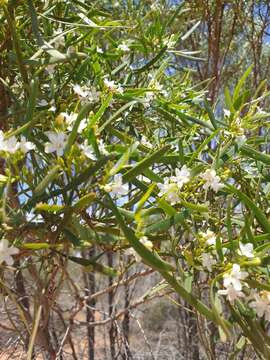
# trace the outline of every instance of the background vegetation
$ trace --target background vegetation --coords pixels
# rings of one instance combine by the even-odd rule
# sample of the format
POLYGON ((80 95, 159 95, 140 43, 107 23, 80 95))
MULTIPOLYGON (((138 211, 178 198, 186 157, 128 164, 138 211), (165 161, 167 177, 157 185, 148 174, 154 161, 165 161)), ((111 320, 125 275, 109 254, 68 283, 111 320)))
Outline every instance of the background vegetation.
POLYGON ((0 357, 4 359, 236 359, 269 359, 270 286, 269 281, 269 187, 268 98, 270 5, 268 1, 192 1, 67 1, 1 0, 0 5, 0 174, 1 214, 0 269, 1 300, 0 323, 0 357))

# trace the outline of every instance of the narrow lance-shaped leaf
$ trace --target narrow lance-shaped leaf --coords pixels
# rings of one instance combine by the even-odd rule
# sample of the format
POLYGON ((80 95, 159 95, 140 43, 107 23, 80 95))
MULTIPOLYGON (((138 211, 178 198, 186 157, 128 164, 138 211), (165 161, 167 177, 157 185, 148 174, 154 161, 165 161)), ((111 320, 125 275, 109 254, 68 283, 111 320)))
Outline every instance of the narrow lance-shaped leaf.
POLYGON ((27 122, 23 125, 19 127, 15 130, 10 133, 6 138, 8 138, 12 136, 16 136, 21 134, 22 133, 29 133, 30 130, 39 119, 38 117, 34 118, 33 118, 35 110, 37 96, 38 94, 38 80, 39 79, 35 78, 31 81, 30 88, 30 94, 28 103, 27 108, 26 115, 25 117, 27 122))
POLYGON ((162 220, 150 225, 146 227, 144 231, 145 235, 148 235, 159 232, 165 232, 172 226, 176 225, 180 223, 181 225, 185 220, 185 216, 184 212, 181 212, 167 219, 162 220))
MULTIPOLYGON (((40 190, 38 194, 35 193, 34 195, 24 206, 25 209, 29 209, 33 206, 39 202, 44 201, 46 201, 54 197, 62 194, 65 193, 70 190, 75 189, 84 182, 85 182, 99 170, 109 161, 114 159, 116 155, 112 154, 111 155, 105 156, 96 161, 92 166, 92 164, 85 169, 68 184, 64 187, 61 189, 54 190, 49 193, 50 194, 45 194, 41 192, 40 190)), ((39 186, 40 188, 44 185, 40 184, 39 186)))
POLYGON ((226 335, 228 337, 230 337, 230 333, 229 330, 228 325, 220 315, 216 305, 216 296, 217 296, 214 291, 214 287, 216 282, 220 277, 222 275, 219 275, 211 281, 210 292, 210 300, 213 311, 215 317, 216 323, 218 323, 219 324, 226 335))
POLYGON ((167 47, 167 45, 160 50, 156 56, 146 63, 146 64, 139 68, 134 70, 134 73, 143 72, 145 71, 151 67, 166 53, 167 47))
POLYGON ((101 118, 110 104, 112 100, 113 96, 113 95, 111 92, 105 99, 102 104, 98 111, 96 113, 90 120, 88 126, 89 129, 95 125, 101 118))
POLYGON ((113 202, 109 194, 105 194, 108 201, 108 204, 113 213, 114 214, 119 225, 129 243, 148 265, 156 269, 166 271, 171 271, 175 268, 170 264, 164 261, 152 252, 141 243, 134 233, 132 229, 127 226, 116 206, 113 202))
POLYGON ((247 78, 251 72, 253 65, 251 65, 245 72, 241 78, 238 82, 235 88, 233 95, 233 103, 235 103, 238 98, 240 94, 240 92, 247 78))
POLYGON ((245 194, 231 185, 227 184, 225 188, 227 190, 231 193, 233 193, 238 196, 241 201, 252 211, 259 224, 260 224, 264 231, 268 233, 270 232, 270 224, 266 216, 258 206, 245 194))
POLYGON ((34 195, 37 196, 41 194, 45 191, 49 184, 59 176, 60 172, 60 167, 59 165, 55 165, 48 173, 45 177, 34 190, 34 195))
POLYGON ((268 154, 264 154, 258 151, 247 145, 243 145, 240 149, 240 153, 244 155, 257 161, 260 161, 268 165, 270 165, 270 157, 268 154))
POLYGON ((205 108, 208 114, 210 120, 214 128, 216 129, 218 128, 218 124, 212 109, 211 106, 206 98, 205 98, 204 102, 205 108))
POLYGON ((131 101, 124 105, 119 109, 103 124, 98 128, 97 133, 98 134, 99 134, 109 125, 115 120, 126 110, 136 103, 138 101, 131 101))
POLYGON ((199 25, 200 25, 201 21, 199 21, 193 25, 181 38, 182 41, 186 40, 189 36, 191 36, 192 33, 196 30, 199 25))
POLYGON ((91 192, 83 196, 78 200, 77 201, 72 207, 73 210, 77 212, 78 211, 80 211, 88 207, 93 202, 96 197, 96 193, 91 192))
POLYGON ((68 256, 68 259, 82 266, 83 266, 85 271, 93 272, 94 271, 98 272, 104 275, 111 276, 115 276, 119 275, 119 272, 117 270, 107 266, 101 264, 92 259, 86 259, 72 256, 68 256))
POLYGON ((123 176, 123 181, 126 182, 130 181, 135 177, 141 174, 146 169, 152 165, 153 163, 157 162, 157 160, 169 150, 170 147, 171 146, 167 145, 162 148, 158 150, 138 163, 130 170, 126 172, 123 176))

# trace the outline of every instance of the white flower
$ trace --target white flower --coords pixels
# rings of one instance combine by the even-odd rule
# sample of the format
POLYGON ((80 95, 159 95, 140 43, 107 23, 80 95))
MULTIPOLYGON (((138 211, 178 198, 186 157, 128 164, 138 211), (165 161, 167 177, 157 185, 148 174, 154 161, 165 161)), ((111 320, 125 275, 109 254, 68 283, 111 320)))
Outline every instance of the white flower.
POLYGON ((28 152, 31 150, 35 149, 35 144, 29 141, 27 141, 27 140, 23 135, 20 140, 19 147, 22 152, 26 154, 28 152))
POLYGON ((76 119, 78 115, 78 113, 70 113, 70 114, 66 112, 61 112, 59 115, 60 118, 61 116, 63 120, 63 117, 67 123, 67 124, 71 124, 74 123, 74 122, 76 119))
POLYGON ((87 101, 91 103, 94 103, 98 101, 100 96, 100 92, 96 90, 96 88, 95 87, 91 87, 89 90, 88 97, 87 96, 87 101))
POLYGON ((253 250, 253 244, 251 243, 244 244, 240 242, 239 245, 240 250, 238 251, 240 255, 245 256, 249 258, 253 258, 254 257, 253 250))
POLYGON ((20 250, 12 246, 9 247, 9 243, 8 240, 4 239, 3 238, 0 242, 0 263, 1 265, 4 261, 8 265, 12 265, 14 261, 11 255, 14 255, 18 253, 19 251, 20 250))
MULTIPOLYGON (((68 125, 67 129, 70 131, 72 130, 74 123, 77 118, 78 114, 76 113, 69 113, 71 114, 64 112, 60 113, 60 116, 63 116, 66 121, 68 125)), ((78 130, 78 132, 80 135, 87 126, 87 119, 82 119, 79 125, 78 130)))
POLYGON ((183 185, 189 181, 190 179, 190 171, 185 164, 180 170, 178 169, 175 170, 175 172, 176 176, 172 177, 172 181, 176 182, 179 189, 181 189, 183 185))
POLYGON ((104 190, 118 197, 123 195, 127 195, 128 191, 128 184, 123 184, 122 175, 123 174, 117 174, 113 177, 113 181, 108 184, 104 186, 104 190))
POLYGON ((104 53, 102 48, 101 48, 97 46, 96 49, 97 53, 103 54, 104 53))
POLYGON ((122 51, 125 52, 129 52, 130 50, 129 46, 124 42, 122 44, 118 45, 118 47, 117 48, 122 51))
POLYGON ((174 205, 180 201, 180 198, 178 194, 178 188, 176 183, 170 181, 170 178, 165 178, 164 180, 164 184, 160 183, 157 184, 158 188, 159 186, 160 191, 158 195, 160 197, 165 196, 166 200, 170 202, 172 206, 173 205, 174 205))
POLYGON ((150 107, 151 103, 154 99, 155 97, 155 93, 152 91, 150 91, 146 93, 144 97, 144 101, 143 104, 145 108, 146 108, 150 107))
POLYGON ((259 294, 254 294, 254 297, 255 301, 253 301, 250 303, 250 307, 255 309, 256 313, 258 317, 262 317, 265 316, 266 321, 270 321, 270 293, 266 291, 261 292, 262 296, 257 295, 259 294))
POLYGON ((50 141, 45 144, 45 152, 48 153, 56 152, 58 157, 63 155, 65 146, 66 146, 67 136, 66 134, 62 132, 57 132, 49 131, 45 133, 50 141))
POLYGON ((111 80, 111 81, 106 78, 104 80, 104 84, 108 89, 110 91, 114 93, 117 93, 122 94, 124 90, 123 89, 121 85, 115 83, 115 81, 111 80))
POLYGON ((48 109, 48 111, 55 112, 56 111, 56 107, 57 106, 53 105, 48 109))
POLYGON ((224 109, 223 111, 225 116, 228 117, 230 117, 231 113, 228 109, 224 109))
POLYGON ((223 283, 226 288, 230 285, 232 285, 236 291, 241 291, 242 289, 241 279, 242 280, 244 280, 248 275, 248 273, 247 272, 243 272, 240 270, 240 266, 237 264, 233 264, 233 266, 231 272, 228 274, 226 274, 222 277, 224 278, 223 283))
POLYGON ((92 103, 96 102, 99 100, 100 92, 97 91, 95 87, 89 87, 85 86, 81 87, 80 85, 76 84, 73 86, 73 90, 78 96, 79 94, 80 100, 81 100, 83 104, 87 102, 92 103))
POLYGON ((12 136, 7 139, 4 138, 4 134, 3 131, 0 130, 0 150, 11 153, 15 153, 19 148, 19 144, 15 136, 12 136))
POLYGON ((103 140, 101 140, 103 139, 99 140, 98 147, 99 145, 99 150, 101 154, 106 156, 107 155, 110 153, 106 150, 105 145, 103 140))
POLYGON ((233 305, 235 300, 239 299, 237 298, 241 298, 245 297, 244 293, 240 290, 235 289, 232 285, 228 285, 226 289, 222 290, 218 290, 218 294, 222 295, 226 295, 229 302, 233 305))
POLYGON ((183 185, 189 181, 190 177, 190 170, 184 165, 180 170, 178 169, 177 168, 175 172, 176 176, 171 176, 170 178, 166 177, 164 180, 164 184, 160 183, 157 184, 160 190, 159 194, 158 194, 160 197, 165 195, 166 200, 167 200, 173 205, 174 205, 180 201, 180 198, 178 192, 182 187, 183 185))
POLYGON ((201 256, 202 259, 202 263, 203 267, 207 268, 207 269, 210 273, 212 270, 212 266, 216 264, 217 263, 216 261, 211 254, 205 253, 204 252, 201 256))
POLYGON ((143 135, 141 138, 141 144, 149 148, 152 148, 153 147, 151 143, 147 140, 147 138, 143 135))
POLYGON ((88 96, 89 90, 84 87, 82 88, 80 85, 76 84, 73 87, 73 91, 78 95, 83 98, 86 98, 88 96))
POLYGON ((200 232, 200 236, 205 240, 208 245, 216 245, 216 234, 212 231, 208 229, 206 232, 207 233, 200 232))
POLYGON ((213 189, 216 192, 221 188, 223 187, 223 184, 220 183, 220 177, 216 175, 216 171, 212 169, 207 169, 201 176, 201 177, 205 182, 204 186, 203 186, 205 190, 208 190, 209 187, 213 189))
MULTIPOLYGON (((79 126, 77 131, 78 131, 79 134, 83 132, 84 129, 86 129, 88 124, 87 119, 82 119, 80 122, 79 126)), ((73 127, 73 126, 70 125, 67 129, 71 131, 73 127)))
POLYGON ((97 159, 94 152, 93 147, 90 145, 89 145, 87 140, 85 140, 84 143, 79 146, 82 151, 86 157, 94 161, 97 160, 97 159))
POLYGON ((44 99, 42 99, 38 101, 37 104, 38 106, 43 107, 48 105, 48 102, 44 99))
POLYGON ((5 140, 5 147, 7 148, 4 150, 11 153, 15 153, 19 148, 19 144, 20 145, 15 136, 13 136, 5 140))

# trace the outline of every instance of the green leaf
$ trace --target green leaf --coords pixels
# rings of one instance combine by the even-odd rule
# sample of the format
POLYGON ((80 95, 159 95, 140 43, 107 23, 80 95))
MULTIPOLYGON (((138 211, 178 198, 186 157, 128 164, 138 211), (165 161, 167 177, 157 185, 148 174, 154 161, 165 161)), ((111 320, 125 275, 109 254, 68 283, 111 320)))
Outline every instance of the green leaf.
POLYGON ((218 124, 214 114, 210 105, 206 98, 205 97, 204 102, 205 108, 208 114, 210 120, 215 130, 216 129, 218 128, 218 124))
POLYGON ((196 158, 197 160, 198 158, 198 157, 201 152, 210 141, 219 133, 220 129, 216 129, 211 135, 205 139, 204 140, 200 145, 196 151, 194 151, 190 159, 187 164, 187 166, 190 166, 196 158))
POLYGON ((254 149, 247 145, 243 145, 240 149, 240 153, 244 155, 257 161, 260 161, 268 165, 270 165, 270 155, 266 154, 264 154, 254 149))
POLYGON ((55 180, 60 174, 60 171, 61 169, 59 165, 55 165, 48 173, 45 177, 34 190, 34 196, 37 196, 43 193, 51 182, 55 180))
POLYGON ((124 105, 119 109, 103 124, 98 128, 97 133, 98 134, 99 134, 109 125, 121 115, 125 110, 129 108, 133 105, 137 103, 137 101, 130 101, 124 105))
POLYGON ((222 262, 223 262, 224 258, 223 252, 221 239, 220 236, 217 236, 216 243, 216 250, 219 257, 221 261, 222 262))
POLYGON ((79 247, 81 244, 81 242, 79 238, 73 234, 70 230, 66 229, 64 229, 63 232, 66 237, 75 247, 79 247))
POLYGON ((253 65, 251 65, 245 72, 238 82, 235 88, 233 95, 233 103, 235 103, 239 96, 245 82, 247 78, 251 72, 253 67, 253 65))
POLYGON ((225 102, 231 113, 234 113, 235 109, 234 109, 232 100, 230 92, 228 88, 229 87, 225 87, 225 93, 224 91, 225 98, 225 102))
POLYGON ((37 250, 48 249, 52 247, 56 247, 58 245, 54 245, 46 243, 26 243, 19 246, 21 247, 19 248, 33 250, 37 250))
POLYGON ((167 145, 160 149, 159 149, 149 156, 138 163, 131 169, 124 174, 123 177, 123 181, 126 182, 130 181, 134 178, 141 174, 149 167, 160 159, 160 157, 166 153, 170 148, 170 147, 171 146, 167 145))
POLYGON ((108 200, 108 204, 114 215, 120 227, 126 238, 134 249, 149 266, 157 270, 170 271, 174 270, 174 267, 170 264, 164 261, 142 244, 136 236, 131 228, 127 226, 120 213, 115 205, 112 200, 109 194, 105 194, 108 200))
POLYGON ((111 276, 113 277, 119 275, 119 273, 117 270, 107 266, 101 265, 103 264, 98 263, 93 259, 86 259, 72 256, 68 256, 68 259, 78 264, 83 266, 85 271, 89 271, 91 272, 95 271, 100 273, 104 275, 111 276))
POLYGON ((154 57, 144 65, 141 67, 132 71, 135 73, 143 72, 145 71, 151 67, 166 53, 167 47, 168 46, 166 46, 162 48, 155 57, 154 57))
POLYGON ((8 138, 12 136, 16 136, 27 131, 27 132, 34 127, 35 123, 39 120, 39 117, 33 118, 34 113, 35 111, 36 101, 38 93, 38 79, 34 78, 31 82, 30 87, 30 94, 28 104, 27 103, 26 120, 27 122, 23 125, 19 127, 18 128, 7 135, 6 138, 8 138))
POLYGON ((233 231, 231 217, 231 197, 229 197, 227 205, 226 218, 226 227, 229 241, 231 245, 231 249, 234 254, 234 248, 233 235, 233 231))
POLYGON ((44 211, 50 213, 57 213, 61 212, 66 208, 62 205, 56 205, 58 204, 53 205, 45 203, 38 203, 36 206, 36 211, 41 212, 39 211, 44 211))
POLYGON ((135 212, 135 214, 138 214, 140 212, 144 205, 147 200, 148 200, 152 193, 154 189, 155 185, 156 184, 151 184, 148 189, 143 195, 137 204, 135 212))
POLYGON ((178 224, 182 224, 185 222, 185 218, 186 218, 185 212, 181 212, 167 219, 156 222, 153 224, 146 227, 144 231, 145 235, 150 235, 154 233, 164 232, 168 231, 170 227, 178 224))
POLYGON ((95 125, 101 118, 110 104, 112 100, 113 96, 113 95, 111 92, 105 99, 102 104, 101 106, 94 116, 92 117, 91 118, 88 125, 88 129, 89 129, 95 125))
POLYGON ((72 209, 76 212, 78 212, 84 209, 89 207, 89 205, 93 202, 96 197, 96 193, 91 193, 93 192, 89 193, 80 198, 72 207, 72 209))
POLYGON ((210 124, 200 119, 194 118, 194 117, 187 114, 183 112, 179 111, 177 111, 177 114, 185 123, 191 121, 189 122, 194 123, 202 126, 207 129, 206 130, 209 134, 209 130, 213 131, 213 129, 212 124, 210 124))
MULTIPOLYGON (((94 165, 91 164, 91 165, 84 170, 78 175, 74 177, 74 178, 71 182, 61 189, 53 190, 52 192, 51 190, 49 194, 42 194, 42 191, 39 192, 39 194, 35 194, 24 206, 23 208, 28 209, 29 209, 36 204, 41 201, 46 201, 52 198, 62 194, 66 194, 69 190, 77 189, 79 185, 80 185, 84 182, 85 182, 105 165, 108 161, 115 159, 115 154, 110 154, 112 155, 105 156, 96 161, 94 165)), ((41 183, 39 186, 41 187, 41 183)))
POLYGON ((36 38, 38 46, 41 47, 44 45, 44 41, 39 30, 39 23, 37 15, 34 4, 33 4, 32 0, 27 0, 28 5, 31 19, 32 29, 33 33, 36 38))
POLYGON ((224 320, 221 316, 219 311, 218 310, 219 306, 217 298, 217 294, 215 294, 214 287, 216 283, 216 282, 220 277, 220 274, 211 281, 210 292, 210 299, 211 307, 212 307, 215 318, 215 322, 221 327, 227 337, 230 338, 230 333, 228 325, 229 323, 224 320))
POLYGON ((270 231, 270 224, 266 216, 265 215, 257 205, 245 194, 239 190, 237 190, 234 186, 227 184, 225 188, 227 190, 231 193, 233 193, 238 196, 238 197, 252 212, 264 231, 269 233, 270 231))
POLYGON ((129 161, 131 154, 136 150, 137 146, 137 144, 135 143, 130 146, 120 158, 117 162, 112 168, 109 173, 109 176, 112 176, 119 172, 129 161))

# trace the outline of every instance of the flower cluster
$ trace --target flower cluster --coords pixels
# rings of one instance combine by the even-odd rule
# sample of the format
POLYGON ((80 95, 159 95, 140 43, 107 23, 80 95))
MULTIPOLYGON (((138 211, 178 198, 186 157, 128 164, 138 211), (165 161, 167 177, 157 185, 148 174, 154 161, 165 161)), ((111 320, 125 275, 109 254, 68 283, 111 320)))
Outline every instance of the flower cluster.
MULTIPOLYGON (((163 184, 159 183, 157 184, 160 190, 159 196, 165 196, 166 200, 170 202, 172 206, 180 202, 179 190, 183 187, 183 185, 190 181, 191 177, 190 168, 189 170, 185 164, 180 170, 178 169, 175 170, 175 176, 165 177, 163 184)), ((210 187, 216 192, 221 189, 223 185, 220 181, 220 177, 216 175, 216 171, 211 169, 207 169, 204 173, 199 176, 205 181, 203 188, 207 191, 210 187)))
POLYGON ((109 183, 104 186, 104 190, 114 196, 119 197, 125 195, 127 195, 128 191, 128 184, 123 182, 122 174, 116 174, 113 178, 113 180, 109 183))
POLYGON ((165 197, 167 201, 169 201, 172 205, 176 204, 180 202, 179 190, 183 187, 183 185, 189 182, 190 178, 190 171, 185 164, 180 170, 178 169, 175 170, 175 176, 167 177, 164 179, 164 183, 158 183, 157 186, 159 187, 160 191, 158 195, 161 197, 165 197))
POLYGON ((233 304, 236 299, 240 298, 245 296, 243 292, 242 291, 242 282, 248 275, 248 273, 244 271, 241 271, 240 266, 237 264, 233 264, 232 269, 230 273, 226 273, 224 276, 223 284, 225 288, 224 290, 220 290, 217 292, 221 295, 226 295, 229 301, 229 302, 233 304))
POLYGON ((85 85, 86 86, 81 86, 77 84, 76 83, 73 87, 73 89, 74 93, 78 95, 82 103, 82 104, 87 103, 94 103, 98 101, 100 96, 100 92, 96 90, 96 88, 92 86, 89 87, 85 85))
POLYGON ((123 94, 124 90, 122 86, 118 84, 113 80, 108 80, 106 77, 104 80, 104 84, 107 89, 111 92, 117 94, 123 94))
POLYGON ((15 136, 11 136, 9 137, 5 136, 4 132, 0 130, 0 151, 3 151, 12 154, 14 154, 16 151, 21 150, 24 154, 30 151, 35 149, 35 145, 31 142, 27 140, 23 135, 20 140, 19 142, 15 136))

